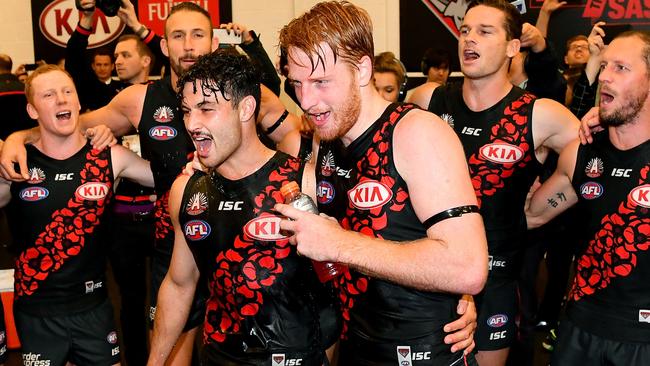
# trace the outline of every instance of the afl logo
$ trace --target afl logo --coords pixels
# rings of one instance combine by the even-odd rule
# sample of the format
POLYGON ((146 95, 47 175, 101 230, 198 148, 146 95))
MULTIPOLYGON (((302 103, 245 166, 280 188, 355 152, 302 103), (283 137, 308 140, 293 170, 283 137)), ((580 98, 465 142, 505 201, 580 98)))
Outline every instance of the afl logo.
POLYGON ((107 341, 111 344, 116 344, 117 342, 117 334, 114 330, 107 335, 107 341))
POLYGON ((177 132, 174 128, 167 126, 157 126, 150 129, 149 132, 150 137, 154 139, 159 141, 163 141, 170 140, 177 136, 177 132))
POLYGON ((498 328, 504 326, 508 321, 508 317, 504 314, 498 314, 491 316, 487 321, 487 325, 493 328, 498 328))
POLYGON ((384 184, 380 182, 372 180, 368 180, 358 184, 348 192, 349 200, 356 209, 368 210, 383 206, 385 204, 391 200, 393 195, 392 191, 384 184))
POLYGON ((109 189, 108 185, 104 183, 96 182, 90 182, 82 185, 77 188, 75 192, 76 196, 84 200, 97 201, 103 199, 107 196, 109 189))
POLYGON ((522 159, 525 152, 518 146, 502 143, 493 143, 482 146, 479 151, 480 156, 491 162, 499 164, 515 163, 522 159))
POLYGON ((19 194, 20 199, 30 202, 37 201, 44 199, 49 195, 49 191, 42 187, 30 187, 22 190, 19 194))
POLYGON ((633 189, 629 194, 629 198, 635 203, 643 207, 650 208, 650 184, 644 184, 646 185, 639 186, 633 189))
POLYGON ((580 188, 580 193, 582 197, 588 200, 595 199, 599 197, 603 194, 603 187, 599 183, 593 182, 585 182, 580 188))
MULTIPOLYGON (((42 11, 39 18, 39 24, 40 30, 44 37, 54 44, 65 48, 70 37, 78 23, 79 19, 79 12, 75 6, 75 0, 55 0, 42 11)), ((94 32, 90 35, 89 40, 88 48, 96 48, 108 44, 117 38, 125 28, 125 24, 117 17, 106 17, 99 9, 96 13, 97 18, 94 32)))
POLYGON ((174 114, 171 108, 167 106, 163 106, 158 108, 157 108, 153 116, 154 120, 158 122, 163 123, 171 122, 174 118, 174 114))
POLYGON ((192 220, 187 222, 184 227, 184 231, 185 237, 192 241, 197 241, 202 240, 208 237, 211 231, 211 227, 205 221, 199 220, 192 220))
POLYGON ((323 204, 327 204, 332 202, 336 193, 332 184, 326 181, 322 181, 318 183, 317 192, 317 199, 318 203, 323 204))
POLYGON ((274 241, 287 238, 286 236, 280 233, 280 224, 281 218, 273 215, 266 215, 250 220, 244 227, 244 234, 250 238, 255 240, 266 241, 274 241))

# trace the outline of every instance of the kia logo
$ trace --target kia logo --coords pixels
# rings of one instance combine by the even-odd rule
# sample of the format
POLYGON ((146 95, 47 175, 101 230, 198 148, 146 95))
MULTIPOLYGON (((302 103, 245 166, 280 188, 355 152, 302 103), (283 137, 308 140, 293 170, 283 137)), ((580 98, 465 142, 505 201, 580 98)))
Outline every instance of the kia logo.
POLYGON ((480 156, 484 158, 489 161, 500 164, 514 163, 522 159, 525 152, 518 146, 502 143, 493 143, 491 144, 487 144, 480 148, 480 156))
POLYGON ((368 180, 360 183, 350 190, 348 192, 349 199, 353 206, 362 210, 368 210, 382 206, 392 199, 393 193, 386 185, 380 182, 372 180, 368 180))
POLYGON ((266 215, 250 220, 244 227, 244 233, 249 237, 255 240, 266 241, 274 241, 287 238, 286 236, 280 233, 280 226, 281 218, 273 215, 266 215))
POLYGON ((650 184, 644 184, 646 185, 639 186, 633 189, 629 194, 629 198, 635 203, 643 207, 650 208, 650 184))
POLYGON ((104 183, 98 182, 90 182, 82 185, 77 188, 75 192, 77 196, 85 200, 97 201, 106 197, 108 193, 109 189, 108 185, 104 183))

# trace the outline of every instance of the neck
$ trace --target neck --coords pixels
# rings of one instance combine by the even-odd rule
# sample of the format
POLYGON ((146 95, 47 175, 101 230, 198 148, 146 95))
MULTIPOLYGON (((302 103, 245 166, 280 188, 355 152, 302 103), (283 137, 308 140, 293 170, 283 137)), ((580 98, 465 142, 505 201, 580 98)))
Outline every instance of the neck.
POLYGON ((127 82, 133 85, 138 84, 142 84, 147 82, 148 80, 148 72, 144 72, 144 71, 134 77, 128 80, 127 82))
POLYGON ((509 93, 513 86, 508 79, 506 73, 499 72, 481 79, 470 79, 466 77, 464 80, 462 90, 464 102, 470 110, 477 112, 482 111, 494 105, 502 99, 509 93))
POLYGON ((390 103, 381 97, 372 84, 361 87, 360 103, 361 103, 359 116, 352 128, 340 139, 346 147, 355 140, 369 128, 382 114, 390 103))
POLYGON ((252 133, 248 132, 242 135, 242 140, 238 149, 225 161, 216 168, 216 172, 223 176, 225 179, 236 180, 241 179, 246 177, 258 170, 268 162, 276 152, 268 148, 260 141, 255 132, 252 133))
POLYGON ((179 92, 179 88, 177 87, 177 83, 179 79, 179 77, 171 67, 170 66, 171 73, 170 71, 171 78, 171 82, 173 90, 177 93, 179 92))
POLYGON ((618 150, 628 150, 640 145, 650 139, 650 119, 645 119, 641 120, 638 117, 633 121, 620 126, 612 127, 608 128, 610 141, 618 150))
POLYGON ((86 139, 79 130, 70 135, 66 136, 60 136, 48 133, 41 127, 41 138, 33 145, 48 157, 60 160, 66 159, 77 153, 86 143, 86 139))

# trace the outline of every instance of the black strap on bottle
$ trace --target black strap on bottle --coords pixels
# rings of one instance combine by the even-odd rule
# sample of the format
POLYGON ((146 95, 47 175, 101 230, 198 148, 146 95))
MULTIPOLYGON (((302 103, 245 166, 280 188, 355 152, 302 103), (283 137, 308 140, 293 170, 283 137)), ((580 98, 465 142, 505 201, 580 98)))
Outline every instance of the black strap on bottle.
POLYGON ((432 216, 423 222, 423 224, 427 230, 432 226, 439 222, 450 218, 459 217, 464 214, 471 213, 478 213, 480 208, 476 205, 466 205, 449 209, 441 212, 432 216))

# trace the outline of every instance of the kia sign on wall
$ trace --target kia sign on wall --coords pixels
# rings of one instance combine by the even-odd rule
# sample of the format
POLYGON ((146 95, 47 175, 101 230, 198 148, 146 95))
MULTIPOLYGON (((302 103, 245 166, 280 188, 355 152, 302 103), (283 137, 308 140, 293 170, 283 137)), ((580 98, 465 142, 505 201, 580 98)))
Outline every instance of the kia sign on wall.
MULTIPOLYGON (((34 38, 34 52, 36 60, 44 60, 49 63, 55 63, 65 55, 65 47, 80 18, 80 13, 75 6, 75 0, 32 0, 32 23, 34 38)), ((157 34, 161 35, 164 22, 172 6, 178 3, 189 1, 193 2, 207 10, 210 14, 214 25, 231 21, 231 0, 131 0, 141 23, 154 30, 157 34)), ((89 49, 105 46, 112 50, 117 39, 124 33, 131 33, 130 28, 125 30, 125 26, 118 17, 108 17, 98 10, 95 14, 93 32, 89 39, 89 49)))

